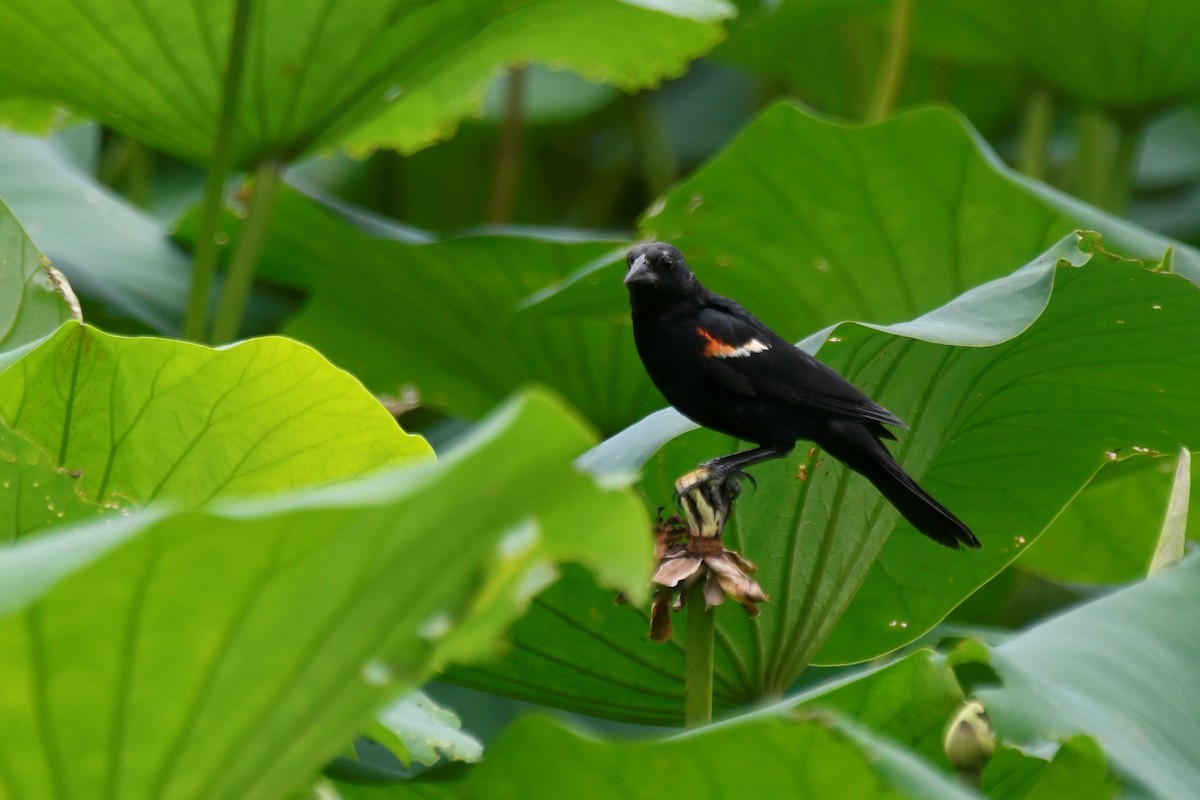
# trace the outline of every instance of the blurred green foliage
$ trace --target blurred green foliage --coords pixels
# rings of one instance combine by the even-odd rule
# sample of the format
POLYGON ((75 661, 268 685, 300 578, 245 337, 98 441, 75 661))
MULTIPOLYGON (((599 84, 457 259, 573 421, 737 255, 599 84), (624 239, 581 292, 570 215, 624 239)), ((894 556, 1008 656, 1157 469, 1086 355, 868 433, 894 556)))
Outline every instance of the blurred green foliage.
POLYGON ((165 0, 0 0, 0 401, 0 710, 0 796, 282 797, 659 796, 664 793, 903 797, 1175 797, 1195 785, 1197 594, 1195 557, 1147 580, 1149 563, 1179 559, 1178 531, 1197 537, 1182 451, 1200 446, 1200 252, 1200 6, 1192 0, 462 0, 233 0, 185 5, 165 0), (637 600, 648 565, 646 523, 680 471, 737 445, 664 413, 633 352, 619 273, 627 242, 652 236, 677 243, 703 278, 858 382, 910 423, 896 453, 985 540, 981 554, 943 553, 912 534, 863 482, 811 453, 757 468, 760 490, 741 499, 729 540, 758 562, 772 600, 758 622, 719 608, 714 697, 727 721, 680 737, 642 726, 679 723, 683 647, 649 643, 642 604, 611 605, 615 585, 637 600), (996 713, 998 752, 976 787, 959 784, 938 750, 942 726, 976 689, 996 713), (428 687, 487 742, 484 763, 425 769, 412 761, 475 757, 454 717, 421 698, 421 711, 372 715, 434 674, 471 688, 428 687), (512 719, 532 705, 590 715, 566 720, 512 719), (842 664, 885 659, 849 675, 842 664))

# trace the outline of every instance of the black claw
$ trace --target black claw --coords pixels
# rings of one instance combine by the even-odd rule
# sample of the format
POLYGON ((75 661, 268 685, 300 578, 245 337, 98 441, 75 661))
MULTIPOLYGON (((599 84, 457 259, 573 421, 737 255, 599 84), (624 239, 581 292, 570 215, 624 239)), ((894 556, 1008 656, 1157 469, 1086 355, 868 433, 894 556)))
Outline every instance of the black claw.
POLYGON ((722 469, 719 465, 711 473, 710 480, 713 485, 727 487, 732 493, 732 499, 740 495, 741 491, 740 481, 744 478, 750 482, 753 488, 757 491, 757 481, 751 474, 741 469, 722 469))
POLYGON ((726 488, 728 484, 723 482, 719 484, 713 480, 709 480, 704 483, 701 490, 707 505, 715 511, 722 512, 727 508, 727 500, 728 492, 726 488))
POLYGON ((734 501, 740 496, 742 489, 738 474, 733 474, 726 477, 721 483, 714 486, 714 494, 719 496, 722 500, 725 506, 731 506, 734 501))

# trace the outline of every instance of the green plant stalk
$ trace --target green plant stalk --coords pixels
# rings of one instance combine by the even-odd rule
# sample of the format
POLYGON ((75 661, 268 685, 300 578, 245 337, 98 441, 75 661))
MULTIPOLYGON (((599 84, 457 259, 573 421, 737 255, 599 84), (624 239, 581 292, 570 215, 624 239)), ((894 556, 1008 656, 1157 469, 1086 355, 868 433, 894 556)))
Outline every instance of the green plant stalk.
POLYGON ((404 186, 406 167, 403 156, 393 150, 380 150, 372 156, 376 167, 375 174, 379 182, 378 186, 380 207, 384 214, 401 220, 405 215, 405 199, 404 186))
POLYGON ((126 174, 126 197, 137 206, 141 208, 149 208, 152 199, 154 167, 154 151, 144 143, 134 140, 130 140, 130 158, 126 174))
MULTIPOLYGON (((848 112, 865 119, 872 101, 874 75, 868 74, 872 65, 868 63, 869 54, 874 49, 866 44, 870 37, 862 17, 855 15, 846 19, 841 30, 841 47, 842 55, 839 62, 846 77, 846 84, 849 97, 848 112)), ((779 87, 779 93, 786 95, 790 91, 785 83, 779 87)))
POLYGON ((97 178, 100 182, 121 193, 134 204, 143 208, 148 206, 152 190, 152 164, 153 154, 149 147, 137 140, 123 135, 114 133, 104 149, 97 174, 97 178))
POLYGON ((1127 209, 1135 179, 1143 129, 1140 121, 1118 120, 1116 125, 1117 131, 1117 140, 1110 170, 1106 208, 1116 214, 1121 214, 1127 209))
POLYGON ((915 0, 894 0, 888 33, 887 49, 868 112, 868 120, 874 122, 880 121, 887 117, 895 104, 903 78, 910 51, 912 22, 915 0))
POLYGON ((1054 118, 1053 98, 1049 90, 1039 87, 1030 97, 1025 111, 1020 138, 1018 158, 1018 168, 1024 175, 1037 180, 1044 180, 1046 173, 1047 156, 1054 118))
POLYGON ((709 724, 712 720, 713 662, 715 623, 715 613, 707 611, 704 595, 705 580, 699 580, 690 588, 686 601, 688 610, 686 627, 684 721, 686 727, 696 727, 709 724))
POLYGON ((236 125, 248 39, 249 23, 253 0, 236 0, 227 61, 221 89, 221 103, 211 158, 209 162, 194 254, 192 278, 182 331, 183 338, 201 342, 205 337, 210 297, 218 258, 218 236, 225 185, 233 166, 236 125))
POLYGON ((119 133, 111 132, 108 141, 103 143, 99 160, 95 173, 96 179, 102 184, 115 189, 122 175, 127 169, 131 154, 127 145, 128 139, 119 133))
POLYGON ((633 99, 633 108, 635 132, 641 146, 642 162, 641 166, 651 197, 658 197, 665 193, 677 179, 679 173, 678 160, 667 133, 664 116, 658 103, 652 95, 644 94, 633 99))
POLYGON ((211 340, 215 345, 234 340, 239 334, 257 266, 266 238, 282 175, 283 160, 269 159, 260 164, 255 172, 252 193, 245 223, 233 254, 214 317, 211 340))
POLYGON ((1071 178, 1071 191, 1079 198, 1100 208, 1105 208, 1110 194, 1109 187, 1113 166, 1113 126, 1111 121, 1103 112, 1096 109, 1080 110, 1075 128, 1075 150, 1071 178))
POLYGON ((1143 125, 1140 119, 1116 119, 1100 110, 1094 109, 1081 112, 1076 128, 1076 149, 1072 172, 1072 191, 1077 197, 1111 213, 1121 213, 1128 203, 1136 168, 1143 125))
POLYGON ((496 161, 488 212, 488 221, 493 224, 503 224, 511 221, 518 186, 520 149, 524 123, 523 115, 526 74, 524 69, 516 68, 509 71, 504 118, 500 131, 496 161))

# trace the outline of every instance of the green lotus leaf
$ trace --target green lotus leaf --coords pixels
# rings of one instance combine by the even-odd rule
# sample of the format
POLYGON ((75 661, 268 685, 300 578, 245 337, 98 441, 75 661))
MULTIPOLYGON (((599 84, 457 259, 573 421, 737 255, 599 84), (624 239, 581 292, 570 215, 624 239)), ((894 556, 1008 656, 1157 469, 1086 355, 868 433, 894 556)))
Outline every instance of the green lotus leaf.
POLYGON ((353 377, 338 369, 306 345, 278 337, 257 339, 217 349, 167 339, 115 337, 90 327, 69 323, 0 373, 0 421, 52 454, 54 464, 78 475, 78 486, 93 502, 143 504, 166 497, 186 505, 200 505, 218 497, 272 493, 360 475, 370 469, 429 457, 432 451, 421 437, 405 434, 386 411, 353 377))
POLYGON ((62 528, 0 550, 0 719, 0 775, 7 795, 33 797, 109 794, 168 799, 255 800, 280 797, 304 783, 397 695, 411 690, 447 664, 494 656, 498 636, 554 576, 558 561, 576 561, 594 570, 601 580, 643 600, 649 553, 645 514, 630 491, 608 492, 571 468, 571 460, 593 440, 583 424, 557 400, 533 392, 504 405, 443 459, 320 488, 263 499, 228 501, 192 511, 161 505, 62 528))
MULTIPOLYGON (((668 3, 647 2, 542 0, 510 5, 483 0, 377 2, 373 0, 303 0, 289 3, 254 3, 250 15, 240 102, 236 110, 235 160, 244 167, 268 157, 291 158, 316 147, 336 145, 348 134, 357 148, 387 146, 412 151, 450 133, 458 120, 478 107, 493 72, 510 64, 534 61, 567 68, 632 91, 682 72, 687 62, 711 48, 722 35, 720 23, 733 9, 719 0, 680 0, 668 3)), ((140 140, 198 163, 212 152, 234 16, 235 0, 186 6, 167 0, 111 0, 101 11, 69 0, 49 0, 35 4, 6 0, 0 4, 0 28, 6 31, 6 58, 0 65, 0 94, 20 94, 58 102, 140 140)))

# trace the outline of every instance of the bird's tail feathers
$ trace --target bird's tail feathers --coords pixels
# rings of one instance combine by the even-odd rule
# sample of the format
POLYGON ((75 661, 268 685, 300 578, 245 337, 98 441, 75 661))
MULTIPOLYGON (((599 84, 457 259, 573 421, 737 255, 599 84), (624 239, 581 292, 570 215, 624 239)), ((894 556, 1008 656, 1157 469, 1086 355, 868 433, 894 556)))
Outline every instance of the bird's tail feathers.
POLYGON ((965 524, 918 485, 902 468, 883 444, 863 426, 856 424, 857 434, 843 429, 842 435, 828 437, 830 441, 821 443, 825 450, 867 478, 901 514, 911 524, 920 532, 942 545, 955 549, 963 545, 973 548, 981 547, 979 540, 965 524))

